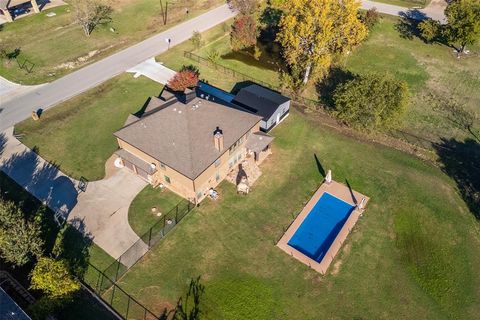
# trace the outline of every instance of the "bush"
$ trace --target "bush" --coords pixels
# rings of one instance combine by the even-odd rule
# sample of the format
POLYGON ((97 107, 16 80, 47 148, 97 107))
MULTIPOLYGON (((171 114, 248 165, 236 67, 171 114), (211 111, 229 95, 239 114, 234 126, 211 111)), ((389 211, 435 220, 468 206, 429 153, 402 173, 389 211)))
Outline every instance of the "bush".
POLYGON ((194 48, 198 50, 202 45, 202 37, 200 32, 196 31, 194 31, 192 36, 191 39, 190 39, 194 47, 194 48))
POLYGON ((175 74, 173 78, 168 81, 167 86, 171 89, 175 91, 182 92, 186 90, 184 89, 195 87, 199 80, 199 75, 198 68, 191 66, 184 66, 180 71, 175 74))
POLYGON ((375 25, 379 22, 380 18, 380 16, 376 8, 372 8, 367 11, 362 13, 361 18, 361 20, 364 24, 369 30, 372 30, 375 25))
POLYGON ((407 85, 404 81, 400 81, 388 74, 376 74, 372 73, 365 76, 358 76, 354 79, 338 86, 334 93, 335 113, 339 119, 352 126, 364 130, 379 130, 392 128, 398 126, 402 117, 406 111, 408 103, 408 90, 407 85))
POLYGON ((56 260, 42 256, 38 261, 31 274, 31 288, 41 290, 50 298, 67 298, 80 289, 80 285, 78 281, 74 279, 69 270, 67 263, 63 260, 56 260))
POLYGON ((220 53, 217 50, 213 49, 207 53, 207 57, 209 61, 213 63, 217 63, 220 57, 220 53))
POLYGON ((235 17, 232 27, 232 30, 230 34, 230 38, 232 50, 237 51, 256 45, 258 32, 257 28, 256 23, 253 17, 249 16, 241 16, 243 15, 235 17))
POLYGON ((434 41, 439 35, 441 30, 441 26, 439 22, 432 19, 428 19, 423 21, 418 24, 418 28, 422 38, 424 39, 424 41, 429 43, 434 41))

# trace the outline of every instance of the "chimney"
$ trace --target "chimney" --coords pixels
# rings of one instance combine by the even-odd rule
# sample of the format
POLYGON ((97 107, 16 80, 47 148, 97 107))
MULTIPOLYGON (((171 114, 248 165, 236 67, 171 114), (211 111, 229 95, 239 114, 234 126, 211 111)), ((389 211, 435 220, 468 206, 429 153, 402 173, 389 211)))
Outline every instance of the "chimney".
POLYGON ((224 148, 223 131, 217 126, 215 131, 213 132, 214 140, 214 144, 216 149, 221 152, 224 148))

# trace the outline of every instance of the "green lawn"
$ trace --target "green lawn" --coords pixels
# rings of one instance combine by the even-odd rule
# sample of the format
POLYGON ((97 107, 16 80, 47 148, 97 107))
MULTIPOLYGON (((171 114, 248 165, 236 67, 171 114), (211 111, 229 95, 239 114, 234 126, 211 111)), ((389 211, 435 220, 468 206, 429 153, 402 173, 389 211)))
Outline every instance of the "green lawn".
POLYGON ((272 155, 262 166, 263 174, 247 197, 237 195, 233 186, 224 182, 220 187, 221 200, 214 202, 206 200, 120 280, 120 285, 151 309, 160 312, 164 306, 172 306, 185 291, 190 280, 200 275, 206 291, 199 300, 206 319, 318 319, 319 315, 329 319, 446 319, 450 318, 475 319, 480 311, 479 275, 474 267, 480 263, 478 223, 456 192, 453 182, 438 169, 397 151, 371 144, 365 144, 337 134, 293 110, 291 116, 271 133, 275 136, 272 155), (322 181, 313 155, 318 157, 324 169, 332 169, 335 180, 342 182, 348 181, 353 188, 371 197, 366 213, 349 236, 328 275, 323 277, 278 249, 274 244, 292 220, 292 214, 299 211, 322 181))
MULTIPOLYGON (((464 139, 471 135, 455 123, 445 112, 436 109, 428 94, 433 94, 436 98, 445 100, 452 99, 459 101, 464 108, 478 115, 473 127, 480 128, 479 108, 480 102, 480 57, 475 53, 470 57, 458 60, 450 48, 436 44, 429 45, 416 38, 412 40, 401 38, 395 28, 396 19, 389 17, 384 17, 383 22, 379 24, 369 38, 347 61, 346 65, 349 70, 356 73, 374 72, 390 72, 398 78, 407 81, 412 94, 410 110, 405 118, 404 129, 424 138, 437 141, 442 137, 464 139)), ((471 48, 472 52, 480 52, 480 46, 471 48)))
POLYGON ((74 9, 70 6, 64 6, 45 11, 39 14, 19 19, 12 23, 3 25, 0 34, 3 44, 9 50, 20 49, 19 62, 23 63, 26 59, 34 64, 33 72, 29 73, 19 68, 16 61, 0 61, 0 75, 12 81, 25 84, 36 84, 54 80, 77 68, 131 45, 187 19, 185 7, 189 8, 189 19, 223 3, 223 0, 177 0, 169 1, 169 17, 168 24, 164 25, 161 19, 160 0, 123 0, 111 2, 115 9, 112 22, 107 25, 97 27, 90 37, 86 37, 80 27, 74 23, 74 9), (50 12, 55 12, 57 16, 51 17, 45 16, 50 12), (116 32, 109 31, 112 26, 116 32))
POLYGON ((92 181, 102 179, 105 173, 105 163, 118 147, 116 140, 113 135, 115 131, 121 128, 130 113, 134 113, 141 109, 148 97, 159 94, 162 88, 159 84, 143 77, 135 79, 128 73, 115 78, 44 113, 40 121, 26 120, 16 126, 16 132, 24 135, 22 142, 31 148, 36 146, 40 155, 45 158, 56 163, 63 172, 76 178, 83 176, 92 181))
POLYGON ((129 223, 132 228, 139 236, 143 236, 151 227, 178 204, 184 199, 167 189, 160 190, 159 188, 154 188, 148 186, 140 192, 131 204, 129 210, 129 223), (162 216, 158 216, 151 211, 153 207, 157 207, 157 212, 162 213, 162 216))

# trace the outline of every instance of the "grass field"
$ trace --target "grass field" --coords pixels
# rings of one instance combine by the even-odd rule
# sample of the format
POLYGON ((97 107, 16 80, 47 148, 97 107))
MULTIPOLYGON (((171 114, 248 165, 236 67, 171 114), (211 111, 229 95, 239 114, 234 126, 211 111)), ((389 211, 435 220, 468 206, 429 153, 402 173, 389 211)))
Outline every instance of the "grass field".
MULTIPOLYGON (((157 313, 175 305, 178 298, 184 294, 191 279, 200 276, 206 290, 199 300, 206 319, 316 319, 320 316, 331 319, 475 319, 480 311, 480 278, 475 268, 480 262, 480 242, 478 224, 458 193, 453 180, 436 168, 408 155, 386 148, 360 142, 333 132, 308 116, 292 110, 291 116, 271 133, 275 138, 272 155, 262 166, 263 174, 247 197, 238 197, 233 186, 223 182, 219 188, 221 200, 216 202, 205 201, 184 219, 181 223, 120 281, 119 285, 157 313), (274 244, 320 183, 322 178, 315 160, 315 154, 325 170, 332 168, 335 180, 350 183, 353 188, 369 196, 372 200, 365 214, 350 235, 327 277, 322 277, 277 248, 274 244)), ((46 113, 41 122, 26 121, 16 128, 29 146, 37 146, 46 158, 60 164, 62 169, 91 177, 103 176, 103 163, 117 147, 111 133, 121 126, 128 113, 137 111, 149 95, 157 94, 161 88, 143 79, 134 79, 125 75, 112 80, 96 89, 46 113)), ((468 108, 476 109, 475 75, 479 72, 476 57, 457 61, 445 47, 426 45, 419 41, 401 39, 395 31, 394 20, 386 17, 369 39, 346 63, 354 72, 389 71, 413 85, 414 101, 419 101, 422 90, 441 88, 440 93, 448 95, 454 90, 472 97, 468 108), (388 64, 378 61, 387 46, 388 64)), ((422 108, 413 105, 410 114, 413 123, 432 136, 462 137, 442 115, 436 115, 427 103, 422 108), (437 121, 413 122, 414 112, 437 121)), ((174 69, 194 62, 181 56, 183 51, 191 49, 191 43, 185 43, 157 58, 174 69)), ((202 76, 212 84, 230 90, 238 80, 205 66, 200 66, 202 76)), ((236 70, 252 75, 266 71, 251 64, 234 62, 236 70)), ((205 34, 206 46, 226 32, 220 25, 205 34)), ((142 200, 138 211, 146 211, 152 204, 142 200)), ((227 47, 214 42, 217 49, 227 47)), ((220 63, 234 63, 223 58, 220 63)), ((276 81, 273 77, 262 80, 276 81)))
POLYGON ((231 184, 222 183, 219 189, 222 200, 215 202, 205 201, 120 280, 120 285, 158 313, 166 306, 172 306, 185 291, 190 279, 200 276, 206 292, 199 300, 206 319, 318 319, 319 315, 329 319, 446 319, 451 318, 474 319, 478 314, 480 276, 475 270, 480 258, 478 223, 455 191, 452 181, 439 170, 402 153, 374 145, 361 143, 336 134, 297 112, 292 112, 291 116, 271 133, 276 137, 273 147, 273 154, 262 166, 263 174, 247 197, 239 197, 231 184), (342 182, 348 181, 353 188, 371 197, 372 201, 365 214, 350 235, 327 276, 323 277, 273 246, 293 218, 292 214, 299 211, 322 181, 314 156, 318 157, 324 169, 332 169, 335 180, 342 182))
MULTIPOLYGON (((402 38, 396 29, 397 17, 383 16, 382 20, 364 43, 340 65, 349 71, 360 74, 371 72, 389 72, 399 79, 407 81, 411 94, 411 103, 402 129, 421 138, 437 142, 442 138, 455 138, 461 140, 472 136, 464 127, 457 123, 450 113, 436 107, 438 101, 445 101, 452 99, 459 101, 461 106, 477 116, 472 127, 480 131, 480 93, 478 89, 480 85, 480 46, 471 48, 472 56, 458 60, 450 48, 436 44, 426 44, 418 38, 408 39, 402 38)), ((174 48, 165 54, 160 55, 157 59, 173 69, 178 69, 183 65, 194 64, 200 67, 201 77, 228 91, 232 89, 236 82, 241 81, 241 77, 235 77, 182 56, 184 51, 191 51, 207 59, 210 50, 216 49, 221 55, 217 63, 275 86, 279 85, 279 78, 277 73, 245 55, 233 59, 229 46, 229 38, 220 25, 203 34, 204 46, 196 51, 191 44, 187 42, 174 48)), ((317 90, 312 83, 306 90, 305 95, 312 99, 319 99, 317 90)))
POLYGON ((133 230, 140 236, 144 235, 155 223, 161 219, 161 216, 158 216, 152 212, 151 208, 156 207, 158 212, 162 213, 162 216, 166 214, 182 201, 181 197, 172 192, 167 189, 161 190, 158 188, 153 188, 148 185, 145 189, 141 191, 130 205, 128 217, 129 217, 129 223, 133 230))
POLYGON ((0 60, 0 75, 12 81, 25 84, 35 84, 51 81, 64 75, 79 67, 140 41, 149 36, 171 27, 175 24, 200 14, 223 3, 223 0, 179 0, 169 1, 169 19, 167 25, 163 25, 159 0, 123 0, 112 3, 115 9, 111 23, 97 27, 90 37, 86 37, 80 27, 74 21, 74 9, 70 6, 64 6, 51 9, 36 15, 29 16, 4 25, 0 33, 2 44, 9 50, 20 49, 20 54, 17 59, 22 63, 26 60, 34 64, 33 71, 29 73, 19 68, 16 61, 0 60), (50 12, 55 12, 56 16, 50 18, 45 15, 50 12), (189 16, 185 12, 185 7, 189 7, 189 16), (112 26, 116 32, 111 31, 112 26))
POLYGON ((31 148, 36 146, 40 155, 45 158, 56 163, 64 173, 77 178, 84 176, 90 181, 102 179, 105 174, 105 162, 118 147, 116 140, 112 134, 122 127, 128 115, 141 109, 148 97, 159 94, 162 88, 159 84, 143 77, 135 79, 129 74, 125 74, 111 80, 44 113, 40 121, 26 120, 15 127, 17 133, 24 134, 22 142, 31 148))

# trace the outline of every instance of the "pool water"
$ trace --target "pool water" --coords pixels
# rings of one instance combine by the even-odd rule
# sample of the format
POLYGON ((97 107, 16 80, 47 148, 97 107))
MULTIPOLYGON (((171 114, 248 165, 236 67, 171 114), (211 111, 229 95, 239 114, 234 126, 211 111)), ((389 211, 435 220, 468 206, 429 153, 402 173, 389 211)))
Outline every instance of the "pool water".
POLYGON ((348 218, 355 207, 335 197, 328 193, 324 193, 317 202, 287 244, 296 249, 315 261, 320 262, 323 258, 345 223, 348 218))

